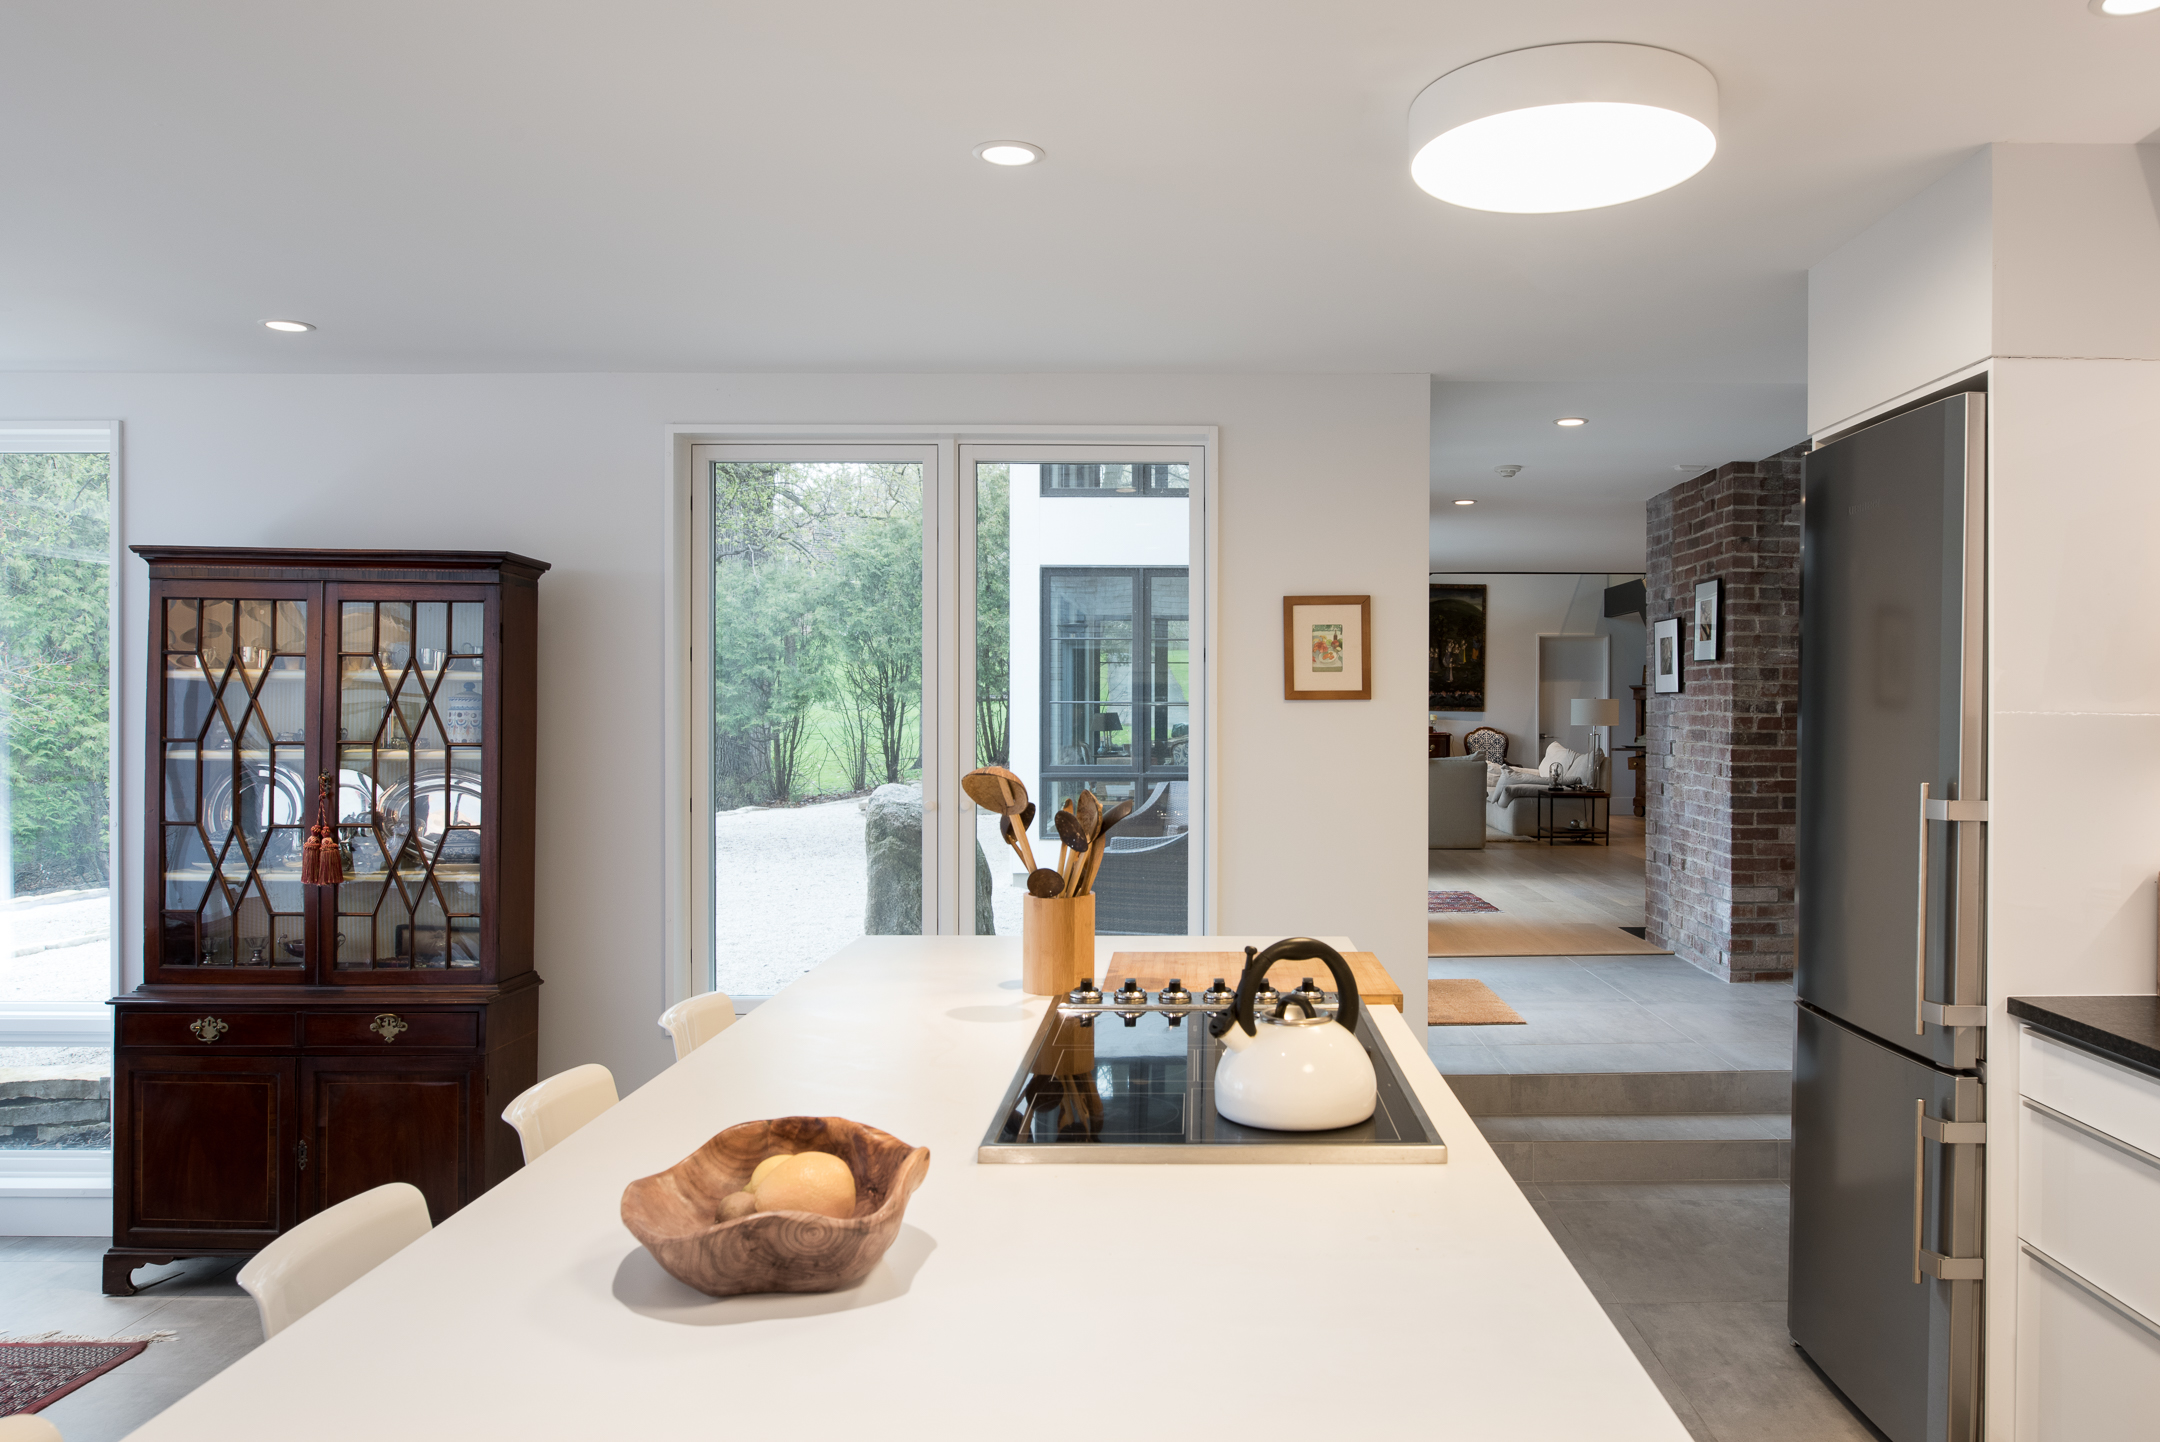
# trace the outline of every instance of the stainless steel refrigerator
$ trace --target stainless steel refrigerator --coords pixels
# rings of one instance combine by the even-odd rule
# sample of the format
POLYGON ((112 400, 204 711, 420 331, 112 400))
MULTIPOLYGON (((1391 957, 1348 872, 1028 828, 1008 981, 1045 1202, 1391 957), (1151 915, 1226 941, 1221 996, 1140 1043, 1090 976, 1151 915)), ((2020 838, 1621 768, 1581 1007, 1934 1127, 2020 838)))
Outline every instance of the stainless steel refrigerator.
POLYGON ((1796 1344, 1891 1442, 1971 1442, 1979 1436, 1985 988, 1982 888, 1986 806, 1984 656, 1985 396, 1966 393, 1900 414, 1817 449, 1807 457, 1803 492, 1796 971, 1798 1022, 1793 1092, 1789 1329, 1796 1344))

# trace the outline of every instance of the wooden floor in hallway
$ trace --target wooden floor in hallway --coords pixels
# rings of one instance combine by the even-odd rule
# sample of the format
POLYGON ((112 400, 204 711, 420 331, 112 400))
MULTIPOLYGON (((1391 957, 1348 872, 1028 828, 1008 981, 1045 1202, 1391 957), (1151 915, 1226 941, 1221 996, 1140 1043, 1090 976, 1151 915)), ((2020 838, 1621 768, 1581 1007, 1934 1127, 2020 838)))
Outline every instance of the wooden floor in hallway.
POLYGON ((1428 916, 1428 956, 1667 955, 1666 951, 1624 930, 1646 926, 1644 819, 1624 814, 1611 818, 1611 844, 1491 842, 1482 850, 1428 850, 1428 888, 1433 891, 1468 891, 1497 907, 1498 911, 1428 916))

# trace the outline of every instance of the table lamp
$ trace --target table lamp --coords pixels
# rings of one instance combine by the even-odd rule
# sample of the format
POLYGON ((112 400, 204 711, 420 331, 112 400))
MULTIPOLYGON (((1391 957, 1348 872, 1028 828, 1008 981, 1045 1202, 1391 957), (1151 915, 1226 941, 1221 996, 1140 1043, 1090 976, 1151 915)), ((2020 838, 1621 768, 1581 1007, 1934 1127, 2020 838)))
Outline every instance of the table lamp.
POLYGON ((1600 744, 1598 729, 1616 725, 1619 719, 1619 704, 1616 698, 1572 698, 1570 704, 1571 725, 1592 727, 1593 784, 1602 785, 1606 758, 1600 744))

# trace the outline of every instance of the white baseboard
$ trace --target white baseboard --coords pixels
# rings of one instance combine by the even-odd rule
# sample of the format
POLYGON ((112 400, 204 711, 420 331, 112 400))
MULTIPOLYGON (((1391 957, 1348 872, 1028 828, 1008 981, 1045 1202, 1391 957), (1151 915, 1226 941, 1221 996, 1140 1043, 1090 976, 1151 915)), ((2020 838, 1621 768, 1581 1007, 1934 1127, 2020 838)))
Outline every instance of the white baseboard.
POLYGON ((104 1197, 44 1197, 0 1196, 0 1236, 110 1237, 112 1229, 112 1203, 109 1195, 104 1197))

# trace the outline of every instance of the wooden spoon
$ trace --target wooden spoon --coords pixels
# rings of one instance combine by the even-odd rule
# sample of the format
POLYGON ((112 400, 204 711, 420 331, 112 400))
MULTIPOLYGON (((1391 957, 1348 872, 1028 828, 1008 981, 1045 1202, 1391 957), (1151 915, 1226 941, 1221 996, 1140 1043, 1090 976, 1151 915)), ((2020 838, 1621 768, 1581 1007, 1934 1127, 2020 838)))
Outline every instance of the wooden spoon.
MULTIPOLYGON (((1001 815, 999 821, 1000 834, 1007 844, 1019 855, 1020 850, 1014 838, 1016 829, 1013 816, 1001 815)), ((1018 819, 1018 829, 1023 830, 1030 827, 1037 813, 1034 805, 1031 801, 1024 809, 1018 819)))
POLYGON ((1091 841, 1090 834, 1082 827, 1075 810, 1060 810, 1053 820, 1061 841, 1061 872, 1067 876, 1074 894, 1078 895, 1077 884, 1080 867, 1086 857, 1091 841), (1068 864, 1063 858, 1063 850, 1071 851, 1072 859, 1068 864))
POLYGON ((1091 840, 1098 834, 1103 810, 1100 800, 1091 790, 1083 789, 1078 798, 1075 807, 1075 815, 1083 835, 1091 840))
POLYGON ((1064 890, 1064 879, 1055 871, 1045 868, 1038 868, 1030 873, 1026 885, 1030 894, 1039 898, 1048 899, 1061 895, 1064 890))
POLYGON ((1116 803, 1103 814, 1094 836, 1092 848, 1093 854, 1080 879, 1080 894, 1091 894, 1096 876, 1107 853, 1106 839, 1112 829, 1130 816, 1134 803, 1128 798, 1116 803))
MULTIPOLYGON (((986 767, 967 773, 962 779, 962 791, 977 805, 1007 818, 1018 816, 1024 811, 1033 814, 1025 787, 1013 774, 1000 768, 986 767)), ((1012 831, 1018 854, 1031 871, 1039 868, 1028 840, 1027 827, 1024 823, 1012 831)))

